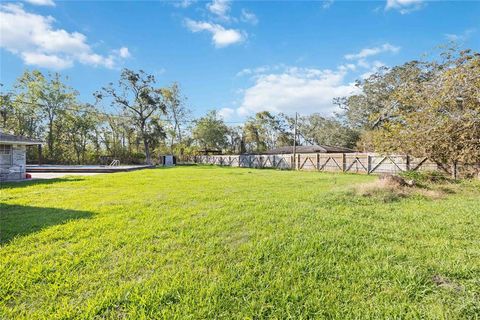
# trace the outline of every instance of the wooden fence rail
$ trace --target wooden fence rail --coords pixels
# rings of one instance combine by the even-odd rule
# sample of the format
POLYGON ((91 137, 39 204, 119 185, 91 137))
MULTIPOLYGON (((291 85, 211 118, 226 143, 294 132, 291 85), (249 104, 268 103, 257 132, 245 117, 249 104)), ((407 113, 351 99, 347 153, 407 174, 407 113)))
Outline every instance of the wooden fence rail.
POLYGON ((311 154, 296 154, 295 162, 293 154, 265 155, 212 155, 190 156, 182 157, 179 161, 185 163, 208 164, 226 166, 254 168, 270 168, 287 170, 293 169, 309 171, 322 171, 373 174, 397 174, 408 170, 417 171, 436 171, 448 174, 452 174, 452 168, 455 168, 455 175, 459 177, 473 176, 480 177, 480 164, 467 164, 452 166, 439 164, 424 157, 419 158, 406 155, 384 155, 369 153, 319 153, 311 154))

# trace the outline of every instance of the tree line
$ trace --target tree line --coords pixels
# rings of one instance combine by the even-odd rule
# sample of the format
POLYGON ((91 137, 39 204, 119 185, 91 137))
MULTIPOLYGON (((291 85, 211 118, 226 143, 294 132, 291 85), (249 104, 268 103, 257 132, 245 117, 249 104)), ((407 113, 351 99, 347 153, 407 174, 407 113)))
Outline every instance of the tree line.
MULTIPOLYGON (((300 115, 296 121, 294 116, 263 111, 248 118, 240 125, 228 124, 214 109, 200 118, 195 118, 177 82, 167 86, 159 86, 154 76, 143 71, 123 70, 118 81, 107 85, 94 93, 95 103, 90 104, 79 102, 79 92, 65 84, 66 80, 59 73, 45 74, 36 70, 24 72, 10 89, 1 88, 0 122, 3 129, 12 133, 41 139, 46 142, 43 155, 46 162, 55 163, 86 164, 118 159, 123 163, 151 163, 161 154, 189 155, 204 152, 220 151, 226 153, 260 153, 272 148, 293 145, 295 138, 297 145, 320 144, 352 148, 361 151, 389 153, 405 153, 415 156, 427 156, 440 163, 480 163, 480 53, 449 47, 428 59, 410 61, 391 68, 384 67, 368 77, 357 81, 358 93, 347 97, 338 97, 333 101, 341 110, 329 117, 321 114, 300 115), (298 134, 294 137, 293 131, 296 124, 298 134)), ((39 156, 33 148, 28 154, 30 161, 39 156)))

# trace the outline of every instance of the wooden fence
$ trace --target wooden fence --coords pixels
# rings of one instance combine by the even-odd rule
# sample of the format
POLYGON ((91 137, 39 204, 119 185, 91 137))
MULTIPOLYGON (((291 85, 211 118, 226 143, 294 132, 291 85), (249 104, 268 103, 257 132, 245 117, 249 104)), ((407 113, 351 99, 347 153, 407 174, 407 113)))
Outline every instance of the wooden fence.
POLYGON ((308 154, 297 154, 294 162, 294 154, 266 155, 208 155, 184 157, 181 161, 185 163, 208 164, 223 166, 243 167, 252 168, 271 168, 288 170, 296 167, 297 170, 338 172, 372 174, 397 174, 408 170, 417 171, 436 171, 451 175, 454 170, 457 177, 474 176, 480 177, 480 164, 474 165, 462 165, 452 166, 439 164, 424 157, 420 158, 404 155, 384 155, 368 153, 312 153, 308 154))

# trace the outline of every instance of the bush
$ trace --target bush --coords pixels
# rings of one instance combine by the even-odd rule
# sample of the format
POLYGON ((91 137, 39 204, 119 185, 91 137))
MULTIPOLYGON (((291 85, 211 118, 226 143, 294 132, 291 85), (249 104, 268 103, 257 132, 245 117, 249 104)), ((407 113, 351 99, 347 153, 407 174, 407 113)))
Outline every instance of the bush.
POLYGON ((131 164, 144 164, 145 162, 145 155, 142 153, 132 153, 129 157, 129 161, 127 161, 131 164))
POLYGON ((419 185, 425 184, 428 183, 441 183, 450 181, 451 180, 442 173, 443 172, 433 171, 408 171, 401 173, 400 176, 408 180, 412 180, 419 185))

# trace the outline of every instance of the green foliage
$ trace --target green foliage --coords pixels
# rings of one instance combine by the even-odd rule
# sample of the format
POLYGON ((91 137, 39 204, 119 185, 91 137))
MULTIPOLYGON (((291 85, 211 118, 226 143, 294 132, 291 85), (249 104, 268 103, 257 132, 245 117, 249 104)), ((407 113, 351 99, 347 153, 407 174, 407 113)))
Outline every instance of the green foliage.
POLYGON ((209 319, 213 318, 232 319, 323 319, 475 319, 480 317, 478 302, 480 287, 478 232, 479 228, 480 186, 478 181, 464 182, 457 193, 435 201, 419 197, 406 198, 391 202, 348 194, 351 187, 375 180, 372 176, 214 167, 178 167, 133 172, 11 184, 2 184, 0 195, 1 209, 0 280, 0 317, 6 319, 209 319))
POLYGON ((131 123, 134 127, 142 141, 146 159, 146 163, 152 164, 151 149, 158 145, 160 140, 166 136, 160 122, 160 116, 166 114, 167 110, 164 94, 165 90, 161 88, 157 88, 155 77, 146 73, 142 70, 137 72, 127 69, 123 69, 117 85, 111 84, 94 94, 98 101, 109 99, 111 106, 121 110, 131 119, 131 123))
POLYGON ((351 126, 362 130, 362 136, 359 145, 362 150, 390 153, 402 152, 415 156, 427 156, 436 162, 445 164, 468 163, 480 163, 480 81, 480 54, 469 50, 460 51, 455 48, 447 48, 440 54, 440 60, 414 61, 389 69, 384 69, 359 83, 361 94, 352 96, 339 102, 345 110, 343 116, 351 126))
MULTIPOLYGON (((103 158, 118 159, 123 163, 137 162, 142 158, 135 154, 142 153, 151 155, 149 160, 144 156, 144 161, 150 161, 155 154, 187 149, 192 142, 182 136, 185 134, 184 122, 190 113, 184 103, 185 99, 180 92, 179 85, 175 83, 169 88, 156 88, 154 77, 141 71, 137 72, 126 69, 122 73, 117 87, 111 84, 96 94, 97 102, 96 106, 80 103, 77 99, 77 92, 64 83, 68 80, 56 73, 46 75, 37 70, 25 72, 17 81, 11 90, 6 90, 3 85, 0 97, 0 123, 1 129, 14 134, 38 138, 47 142, 43 152, 43 161, 50 163, 66 163, 84 164, 104 162, 103 158), (118 113, 102 112, 102 101, 117 108, 118 113)), ((27 152, 29 162, 37 162, 38 152, 30 148, 27 152)))
POLYGON ((192 134, 198 145, 202 149, 212 149, 221 150, 227 146, 227 136, 229 133, 229 129, 224 123, 223 119, 219 118, 216 111, 213 110, 209 112, 208 111, 207 115, 197 120, 196 121, 193 130, 192 134))
POLYGON ((254 117, 250 117, 245 123, 243 127, 243 142, 245 145, 246 152, 258 153, 266 151, 266 150, 287 145, 293 145, 293 134, 292 134, 288 124, 282 116, 277 116, 267 111, 257 113, 254 117))
POLYGON ((324 117, 316 113, 311 115, 300 117, 299 122, 299 133, 304 139, 314 144, 336 146, 341 147, 354 148, 359 138, 359 132, 343 124, 339 119, 324 117))
POLYGON ((65 134, 70 147, 73 147, 75 154, 77 164, 87 163, 88 144, 93 138, 92 134, 99 123, 99 119, 95 112, 96 110, 90 105, 85 105, 67 112, 65 116, 66 127, 65 134))
MULTIPOLYGON (((150 163, 160 154, 173 153, 178 155, 193 154, 199 149, 215 149, 230 153, 260 153, 273 148, 293 145, 294 118, 290 115, 262 111, 250 117, 240 126, 228 126, 214 111, 193 121, 178 82, 166 87, 158 87, 154 76, 142 71, 124 69, 115 85, 111 83, 95 94, 97 105, 91 106, 77 102, 78 93, 65 83, 66 79, 56 73, 45 75, 38 71, 27 71, 18 79, 11 91, 2 87, 0 98, 0 124, 3 130, 45 140, 47 144, 44 153, 45 161, 53 163, 98 163, 99 159, 114 158, 124 163, 131 161, 133 154, 144 153, 146 162, 150 163), (105 105, 111 105, 117 112, 106 111, 105 105)), ((439 56, 419 61, 411 61, 399 66, 384 68, 367 78, 357 82, 360 93, 347 97, 341 97, 333 100, 343 111, 330 117, 317 114, 303 115, 298 118, 296 145, 321 144, 384 153, 404 153, 417 157, 427 157, 448 169, 462 163, 479 164, 480 158, 480 53, 448 47, 439 56)), ((28 150, 30 162, 37 156, 36 151, 28 150)), ((473 170, 461 174, 468 176, 476 174, 473 170)))
POLYGON ((190 117, 191 112, 186 105, 186 98, 182 95, 179 84, 175 82, 170 87, 162 89, 162 93, 164 97, 166 105, 166 112, 168 121, 165 125, 167 128, 166 133, 170 141, 169 152, 174 154, 173 150, 177 150, 176 154, 182 154, 183 150, 185 150, 185 137, 189 134, 185 131, 188 126, 186 124, 190 117))
POLYGON ((399 174, 406 179, 412 180, 419 184, 432 183, 448 182, 446 181, 453 182, 441 172, 437 171, 406 171, 399 174))

